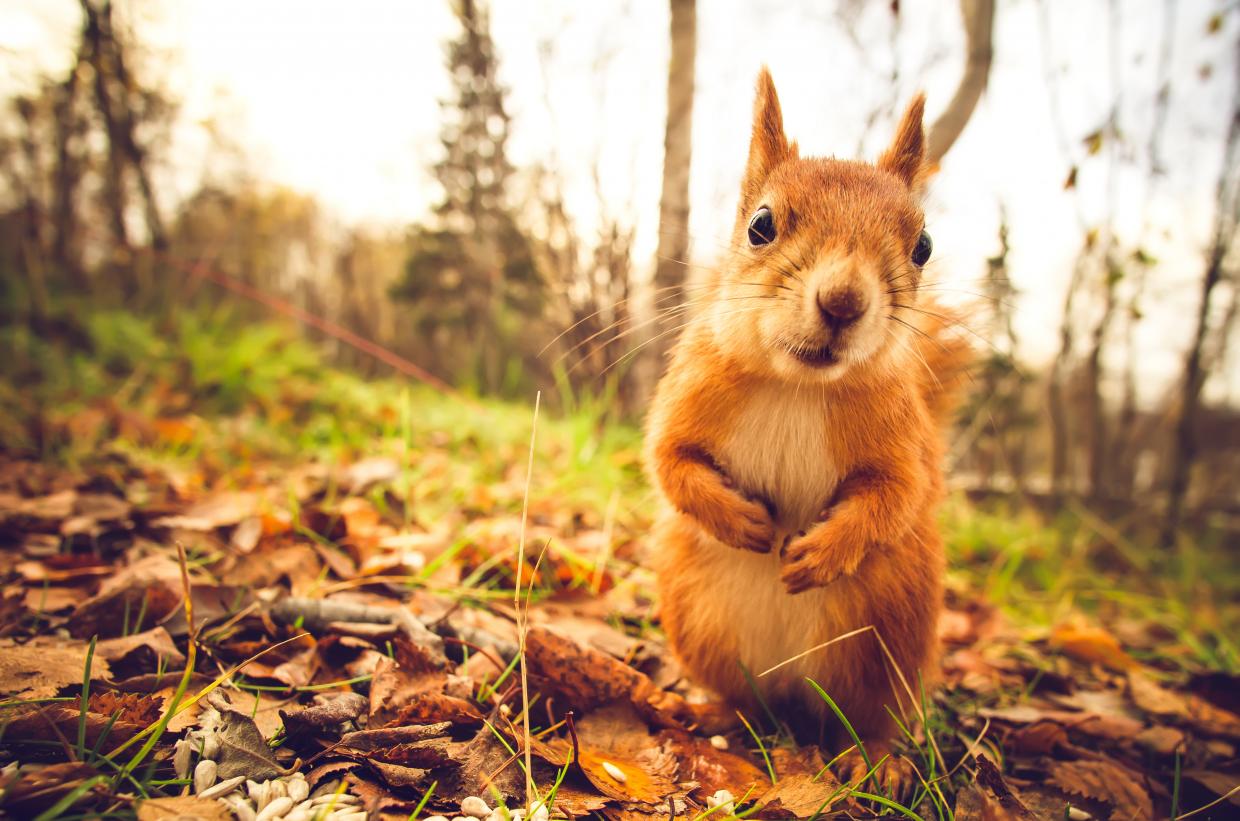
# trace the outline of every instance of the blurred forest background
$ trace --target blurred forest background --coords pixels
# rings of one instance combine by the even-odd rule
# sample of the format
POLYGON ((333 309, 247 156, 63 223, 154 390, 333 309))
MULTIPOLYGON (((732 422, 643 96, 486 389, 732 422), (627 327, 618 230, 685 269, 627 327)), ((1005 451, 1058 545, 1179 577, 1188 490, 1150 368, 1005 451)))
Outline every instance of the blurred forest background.
MULTIPOLYGON (((587 42, 588 62, 573 71, 576 106, 549 92, 568 70, 553 32, 534 43, 503 42, 493 31, 493 18, 518 11, 477 0, 456 0, 433 13, 448 18, 438 78, 353 76, 353 83, 381 85, 393 110, 418 97, 438 100, 437 145, 410 145, 409 156, 428 182, 420 217, 404 221, 349 219, 325 196, 267 177, 223 103, 218 116, 186 121, 177 51, 147 31, 161 31, 158 3, 69 0, 14 5, 6 15, 36 34, 4 45, 4 115, 0 125, 0 440, 7 451, 48 455, 128 437, 187 441, 196 415, 247 414, 309 426, 308 407, 336 408, 327 371, 416 380, 452 394, 530 400, 536 387, 566 414, 593 407, 598 425, 635 425, 667 344, 685 320, 682 297, 696 267, 714 265, 729 228, 756 65, 771 61, 795 138, 820 147, 800 126, 828 116, 849 140, 819 150, 872 155, 912 90, 929 86, 931 114, 958 117, 928 211, 954 227, 935 235, 940 299, 965 303, 981 359, 951 450, 953 484, 974 497, 1085 517, 1122 553, 1134 538, 1175 548, 1178 535, 1224 551, 1240 533, 1240 364, 1234 339, 1240 303, 1240 10, 1231 2, 1098 2, 1079 12, 1052 0, 968 0, 963 5, 837 2, 795 14, 769 4, 617 3, 555 6, 551 24, 581 40, 582 18, 596 31, 650 31, 659 36, 587 42), (742 13, 761 17, 763 36, 831 46, 777 54, 753 44, 721 79, 711 72, 712 33, 746 28, 742 13), (560 162, 560 134, 620 132, 620 119, 667 157, 598 147, 560 162), (611 106, 607 84, 634 59, 659 67, 638 108, 611 106), (1031 144, 1048 157, 1024 201, 1011 188, 1031 144), (508 48, 536 53, 535 71, 506 72, 508 48), (194 168, 187 170, 185 132, 195 132, 194 168), (511 96, 545 103, 514 115, 511 96), (714 144, 727 148, 726 173, 717 173, 714 144), (716 103, 727 80, 728 114, 716 103), (615 178, 636 180, 618 197, 615 178)), ((324 93, 319 116, 330 120, 339 101, 324 93)), ((299 5, 281 36, 297 42, 299 5)))

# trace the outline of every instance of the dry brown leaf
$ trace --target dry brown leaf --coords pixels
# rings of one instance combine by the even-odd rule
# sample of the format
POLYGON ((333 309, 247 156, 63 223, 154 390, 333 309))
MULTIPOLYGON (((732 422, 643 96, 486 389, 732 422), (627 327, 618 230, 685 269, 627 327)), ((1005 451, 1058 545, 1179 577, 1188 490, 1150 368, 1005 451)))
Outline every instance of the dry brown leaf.
POLYGON ((236 491, 216 494, 190 507, 177 515, 166 516, 156 520, 151 524, 155 527, 202 531, 211 531, 217 528, 235 525, 245 519, 259 513, 260 499, 259 494, 252 492, 236 491))
POLYGON ((98 592, 79 606, 70 617, 67 625, 70 633, 76 637, 89 637, 93 635, 110 638, 123 635, 127 629, 136 632, 153 627, 181 606, 183 598, 180 566, 176 561, 164 554, 155 554, 119 569, 101 584, 98 592))
POLYGON ((1160 726, 1152 726, 1142 731, 1134 737, 1134 741, 1144 748, 1161 755, 1171 755, 1178 750, 1183 750, 1187 739, 1184 733, 1172 727, 1160 726))
POLYGON ((1180 694, 1162 687, 1147 676, 1133 673, 1128 676, 1129 692, 1134 703, 1147 713, 1164 718, 1170 718, 1185 722, 1203 734, 1235 739, 1240 738, 1240 716, 1219 707, 1192 693, 1180 694))
POLYGON ((334 730, 345 722, 352 721, 367 713, 369 703, 366 696, 350 692, 320 694, 315 697, 313 705, 304 709, 286 711, 282 709, 279 712, 288 737, 293 738, 303 735, 312 735, 320 731, 334 730))
POLYGON ((219 779, 224 780, 239 775, 245 775, 255 781, 273 778, 286 772, 276 761, 255 721, 249 714, 234 707, 220 691, 216 690, 207 698, 212 709, 203 713, 201 735, 211 734, 219 740, 220 750, 216 757, 219 779))
MULTIPOLYGON (((755 815, 762 818, 808 818, 828 811, 848 802, 847 792, 827 770, 816 781, 812 775, 800 773, 781 778, 756 799, 761 808, 755 815)), ((736 794, 738 800, 742 795, 736 794)))
POLYGON ((196 796, 177 796, 173 797, 148 799, 138 804, 137 815, 138 821, 231 821, 233 814, 221 801, 200 798, 196 796))
POLYGON ((1037 817, 1023 802, 1020 797, 1006 782, 996 765, 984 754, 975 758, 977 769, 975 787, 983 791, 982 813, 980 817, 988 821, 1038 821, 1037 817))
POLYGON ((105 659, 116 669, 116 675, 126 677, 159 669, 170 670, 183 668, 185 657, 177 647, 166 629, 161 626, 150 630, 121 637, 99 641, 96 648, 96 656, 105 659))
MULTIPOLYGON (((75 703, 57 703, 53 704, 38 704, 6 712, 3 742, 8 748, 27 744, 63 746, 68 739, 76 740, 81 720, 80 706, 75 703)), ((118 719, 114 722, 110 716, 88 710, 85 721, 85 741, 88 748, 94 749, 100 745, 101 740, 107 744, 115 745, 126 741, 147 726, 148 721, 140 724, 118 719)))
POLYGON ((1031 755, 1050 755, 1061 748, 1070 746, 1067 732, 1063 726, 1052 721, 1041 720, 1018 729, 1009 736, 1005 748, 1017 753, 1031 755))
POLYGON ((402 634, 392 641, 395 659, 381 659, 370 683, 370 727, 433 723, 442 721, 471 726, 481 725, 484 717, 471 702, 445 693, 449 671, 446 659, 433 655, 429 649, 415 644, 402 634))
POLYGON ((676 758, 650 734, 644 721, 630 704, 622 702, 593 712, 575 723, 577 743, 575 748, 571 738, 557 738, 533 746, 533 750, 554 765, 561 766, 577 757, 576 764, 592 785, 605 795, 612 798, 649 804, 661 804, 675 789, 676 758))
POLYGON ((1124 651, 1117 640, 1103 628, 1065 624, 1057 627, 1053 630, 1050 639, 1050 647, 1062 650, 1068 656, 1083 663, 1098 664, 1111 669, 1123 672, 1138 669, 1141 665, 1124 651))
POLYGON ((88 700, 88 711, 107 717, 118 715, 118 721, 143 726, 153 723, 161 717, 163 710, 163 699, 157 695, 137 693, 119 693, 114 691, 90 692, 88 700))
POLYGON ((681 727, 692 715, 692 711, 679 695, 657 688, 647 676, 603 652, 582 646, 575 641, 544 627, 531 627, 526 640, 526 660, 531 678, 536 679, 540 690, 546 693, 555 693, 571 706, 585 713, 598 706, 620 700, 630 701, 646 718, 666 727, 681 727))
MULTIPOLYGON (((19 644, 9 639, 0 639, 0 695, 8 698, 35 699, 53 696, 63 687, 82 683, 88 647, 83 641, 69 641, 45 637, 39 637, 27 643, 19 644)), ((91 680, 106 679, 111 673, 106 660, 96 656, 92 661, 91 680)))
POLYGON ((666 730, 659 734, 660 741, 672 751, 679 763, 677 778, 681 781, 694 781, 700 785, 694 794, 703 797, 711 795, 718 790, 725 789, 738 797, 752 790, 756 790, 769 780, 767 774, 747 758, 730 751, 717 749, 706 739, 678 730, 666 730))
MULTIPOLYGON (((35 818, 84 782, 100 773, 93 768, 78 761, 41 766, 36 764, 23 766, 17 774, 6 779, 0 777, 2 788, 2 809, 8 818, 35 818)), ((94 795, 89 794, 72 805, 76 808, 93 801, 94 795)), ((97 787, 91 793, 102 793, 105 788, 97 787)))
POLYGON ((1114 811, 1112 818, 1138 821, 1153 818, 1153 803, 1148 793, 1129 771, 1113 762, 1105 760, 1085 761, 1052 761, 1048 763, 1048 782, 1070 796, 1077 796, 1104 803, 1114 811))

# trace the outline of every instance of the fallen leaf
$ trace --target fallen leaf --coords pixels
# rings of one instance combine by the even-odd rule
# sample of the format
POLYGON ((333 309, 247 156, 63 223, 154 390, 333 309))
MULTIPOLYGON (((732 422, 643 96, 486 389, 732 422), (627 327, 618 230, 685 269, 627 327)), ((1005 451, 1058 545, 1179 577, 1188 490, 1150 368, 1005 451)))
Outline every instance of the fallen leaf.
POLYGON ((95 595, 82 603, 71 616, 67 625, 70 633, 76 637, 88 637, 94 635, 111 638, 151 628, 181 606, 183 598, 180 565, 166 555, 156 554, 121 568, 112 576, 104 581, 95 595))
POLYGON ((196 796, 177 796, 173 797, 148 799, 141 802, 137 809, 137 821, 230 821, 234 817, 232 811, 220 801, 200 798, 196 796))
POLYGON ((991 810, 983 809, 981 817, 987 821, 1038 821, 1037 817, 1029 809, 1015 792, 1006 782, 996 765, 985 755, 978 755, 975 760, 977 767, 976 786, 984 791, 982 806, 991 810))
POLYGON ((449 682, 449 671, 446 659, 434 656, 429 649, 415 644, 403 634, 392 641, 395 658, 381 660, 370 683, 370 726, 421 724, 443 721, 472 726, 482 725, 483 716, 472 703, 444 692, 449 682))
MULTIPOLYGON (((805 818, 828 812, 832 809, 848 802, 848 790, 842 787, 828 770, 818 779, 806 774, 800 773, 781 778, 758 797, 757 802, 760 807, 757 816, 763 818, 805 818)), ((734 794, 738 800, 744 794, 734 794)))
POLYGON ((665 727, 680 727, 692 713, 682 698, 674 693, 657 688, 647 676, 605 653, 585 647, 544 627, 531 627, 526 639, 526 660, 531 678, 538 679, 541 690, 558 694, 566 703, 584 713, 598 706, 620 700, 628 700, 649 720, 653 720, 665 727))
POLYGON ((1108 632, 1100 627, 1080 626, 1065 624, 1057 627, 1053 630, 1050 639, 1050 647, 1062 650, 1068 656, 1078 661, 1089 664, 1099 664, 1108 668, 1122 672, 1138 669, 1140 665, 1122 649, 1117 640, 1108 632))
POLYGON ((336 728, 343 723, 352 721, 367 713, 369 702, 365 695, 349 692, 316 695, 313 706, 295 711, 279 710, 287 736, 296 737, 336 728))
POLYGON ((99 641, 96 648, 97 656, 108 661, 118 677, 127 677, 161 669, 176 669, 184 664, 185 657, 176 646, 166 629, 161 626, 150 630, 121 637, 99 641))
POLYGON ((273 778, 285 773, 285 769, 278 764, 253 718, 235 708, 217 689, 208 698, 209 708, 204 710, 200 720, 202 727, 186 736, 193 738, 196 746, 209 736, 213 737, 219 742, 219 752, 215 759, 218 765, 218 777, 221 781, 241 774, 255 781, 273 778))
POLYGON ((695 781, 700 785, 694 793, 704 797, 724 788, 738 797, 758 788, 769 780, 768 775, 750 760, 734 752, 716 749, 707 739, 678 730, 665 730, 659 734, 660 741, 672 751, 679 763, 677 776, 680 781, 695 781))
POLYGON ((569 738, 556 738, 535 745, 534 750, 558 767, 572 761, 600 792, 612 798, 649 804, 660 804, 675 788, 673 777, 676 771, 676 759, 647 730, 645 723, 630 704, 620 703, 593 712, 575 722, 576 744, 569 738))
POLYGON ((1068 794, 1104 803, 1114 810, 1114 818, 1139 820, 1153 818, 1153 804, 1147 791, 1133 776, 1130 772, 1117 764, 1106 760, 1085 761, 1052 761, 1048 763, 1048 783, 1068 794))
MULTIPOLYGON (((42 766, 36 765, 25 765, 12 777, 0 779, 3 789, 0 793, 0 807, 9 818, 35 818, 88 780, 99 775, 97 770, 79 761, 42 766)), ((90 806, 106 791, 105 787, 97 786, 71 806, 63 809, 61 814, 70 810, 90 806)))
MULTIPOLYGON (((85 642, 63 640, 46 637, 39 637, 27 643, 19 644, 10 639, 0 639, 0 695, 16 699, 34 699, 52 697, 63 687, 81 683, 84 675, 88 647, 85 642)), ((107 660, 97 657, 91 662, 91 680, 106 679, 111 674, 107 660)))

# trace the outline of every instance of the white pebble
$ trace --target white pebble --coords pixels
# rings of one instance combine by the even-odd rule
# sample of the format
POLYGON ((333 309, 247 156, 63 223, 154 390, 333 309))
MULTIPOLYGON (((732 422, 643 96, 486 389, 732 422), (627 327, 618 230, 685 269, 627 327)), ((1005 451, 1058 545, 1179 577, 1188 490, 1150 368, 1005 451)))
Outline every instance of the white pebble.
POLYGON ((722 750, 727 750, 729 747, 729 743, 726 737, 719 735, 715 735, 709 738, 710 743, 715 749, 722 750))
POLYGON ((529 821, 549 821, 550 814, 548 808, 540 801, 534 803, 533 807, 529 810, 527 817, 529 821))
POLYGON ((734 795, 729 791, 725 789, 717 790, 707 801, 708 808, 713 808, 718 807, 724 815, 733 815, 735 808, 734 803, 735 799, 734 795))
POLYGON ((608 761, 602 761, 601 765, 607 774, 620 783, 626 783, 627 777, 622 769, 608 761))
POLYGON ((448 821, 447 817, 440 815, 432 815, 422 820, 425 821, 448 821))
POLYGON ((1079 808, 1072 806, 1068 808, 1067 816, 1070 821, 1088 821, 1094 817, 1091 814, 1079 808))
POLYGON ((282 796, 271 801, 258 815, 256 821, 274 821, 274 819, 282 818, 293 806, 293 800, 286 796, 282 796))
POLYGON ((297 803, 305 801, 309 795, 309 787, 308 782, 303 778, 294 777, 286 783, 287 795, 297 803))
POLYGON ((218 766, 215 761, 208 759, 202 759, 195 767, 193 777, 194 793, 200 793, 214 785, 217 779, 218 771, 218 766))
POLYGON ((199 793, 199 797, 207 799, 219 798, 232 792, 245 780, 245 776, 237 776, 219 782, 213 786, 199 793))
POLYGON ((339 779, 321 783, 313 790, 311 796, 317 798, 326 795, 334 794, 340 785, 339 779))
POLYGON ((460 808, 462 815, 478 819, 484 819, 491 813, 491 809, 482 798, 475 796, 469 796, 461 801, 460 808))
POLYGON ((274 800, 288 795, 286 782, 278 779, 272 779, 267 782, 269 791, 270 800, 274 800))
POLYGON ((283 821, 311 821, 312 817, 311 809, 303 809, 295 808, 291 810, 284 816, 283 821))
POLYGON ((346 811, 341 811, 333 812, 325 821, 367 821, 367 814, 365 811, 351 810, 346 811))

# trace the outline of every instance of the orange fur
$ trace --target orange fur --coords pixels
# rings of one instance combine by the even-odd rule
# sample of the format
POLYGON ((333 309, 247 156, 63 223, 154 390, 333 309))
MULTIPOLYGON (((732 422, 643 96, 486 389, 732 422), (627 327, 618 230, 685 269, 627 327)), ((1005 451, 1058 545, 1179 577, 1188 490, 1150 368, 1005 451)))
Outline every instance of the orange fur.
MULTIPOLYGON (((740 664, 756 675, 790 657, 858 628, 874 626, 913 691, 934 667, 935 627, 942 600, 943 549, 933 516, 943 490, 941 421, 968 349, 943 339, 944 320, 931 325, 914 306, 922 270, 909 260, 925 222, 917 200, 926 177, 921 97, 914 101, 878 165, 801 156, 785 136, 775 88, 765 69, 759 77, 753 134, 730 251, 700 310, 677 344, 648 418, 647 463, 666 504, 654 535, 664 627, 675 651, 695 678, 742 706, 755 701, 740 664), (760 207, 770 208, 778 236, 768 245, 750 245, 748 223, 760 207), (831 311, 842 305, 858 315, 843 326, 833 325, 831 311)), ((817 729, 827 710, 803 680, 812 677, 837 701, 859 731, 880 743, 893 730, 886 708, 911 707, 875 635, 866 633, 830 645, 757 680, 765 698, 804 728, 817 729)))

